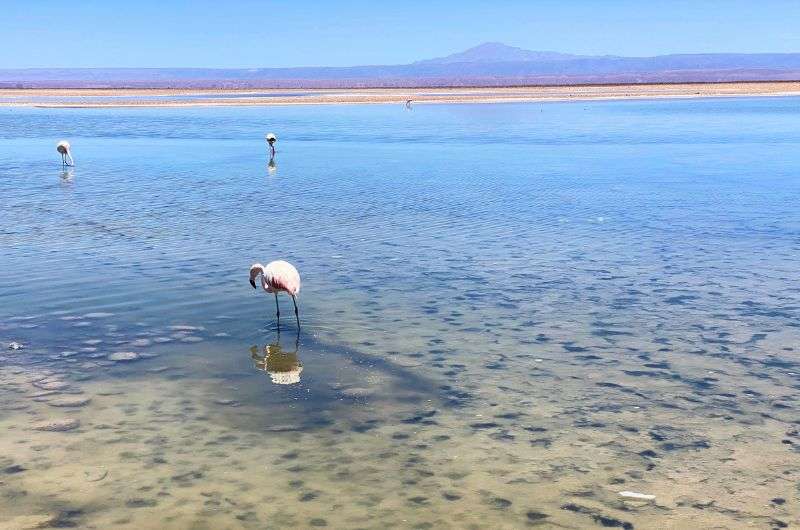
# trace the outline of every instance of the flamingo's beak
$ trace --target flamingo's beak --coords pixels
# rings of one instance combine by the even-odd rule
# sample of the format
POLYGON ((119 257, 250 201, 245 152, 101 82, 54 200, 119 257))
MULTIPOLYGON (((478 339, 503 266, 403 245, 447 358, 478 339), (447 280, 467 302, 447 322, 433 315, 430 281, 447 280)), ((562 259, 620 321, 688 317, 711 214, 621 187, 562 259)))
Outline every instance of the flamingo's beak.
POLYGON ((248 280, 250 281, 251 286, 255 289, 257 288, 255 283, 253 279, 248 280))

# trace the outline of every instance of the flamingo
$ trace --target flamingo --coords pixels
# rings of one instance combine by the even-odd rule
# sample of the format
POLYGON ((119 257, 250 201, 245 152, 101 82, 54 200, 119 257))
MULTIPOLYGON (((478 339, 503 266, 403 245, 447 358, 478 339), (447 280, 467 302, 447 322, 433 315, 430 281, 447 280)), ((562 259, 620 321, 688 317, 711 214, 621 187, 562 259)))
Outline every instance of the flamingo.
POLYGON ((411 109, 412 107, 412 101, 413 100, 410 99, 406 100, 405 107, 407 109, 411 109))
POLYGON ((279 323, 280 311, 278 301, 278 292, 284 292, 290 295, 293 300, 298 329, 300 328, 299 313, 296 298, 301 286, 300 277, 296 268, 288 262, 280 260, 270 262, 265 268, 261 263, 256 263, 252 265, 249 272, 250 284, 255 289, 257 288, 255 282, 256 278, 260 276, 262 288, 268 293, 273 293, 275 296, 277 318, 279 323))
POLYGON ((277 140, 276 135, 273 133, 269 133, 265 136, 266 140, 269 145, 271 152, 271 159, 274 158, 275 154, 275 150, 274 145, 277 140))
POLYGON ((69 166, 74 166, 74 161, 71 156, 70 145, 68 141, 63 140, 58 142, 57 147, 57 151, 61 154, 62 158, 62 164, 69 166), (69 162, 66 162, 68 158, 69 162))

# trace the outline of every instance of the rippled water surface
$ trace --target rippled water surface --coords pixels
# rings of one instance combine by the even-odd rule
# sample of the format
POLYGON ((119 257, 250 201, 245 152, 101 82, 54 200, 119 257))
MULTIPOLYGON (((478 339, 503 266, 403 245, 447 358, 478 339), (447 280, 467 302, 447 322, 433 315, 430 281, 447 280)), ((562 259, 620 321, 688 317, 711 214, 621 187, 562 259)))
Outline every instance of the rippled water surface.
POLYGON ((783 528, 800 526, 800 415, 800 282, 800 99, 750 99, 482 105, 346 106, 149 109, 0 109, 0 527, 163 528, 783 528), (288 298, 278 329, 271 297, 247 284, 250 263, 287 258, 300 269, 302 331, 297 332, 288 298), (54 143, 69 138, 77 166, 63 171, 54 143), (275 164, 268 168, 263 134, 272 130, 279 136, 275 164))

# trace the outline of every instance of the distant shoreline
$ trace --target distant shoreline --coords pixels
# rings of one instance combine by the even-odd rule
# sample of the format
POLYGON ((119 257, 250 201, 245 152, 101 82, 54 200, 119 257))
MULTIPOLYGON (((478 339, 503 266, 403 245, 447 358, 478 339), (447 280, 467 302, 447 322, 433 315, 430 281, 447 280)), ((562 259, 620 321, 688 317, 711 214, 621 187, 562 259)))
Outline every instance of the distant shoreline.
POLYGON ((0 89, 0 107, 93 108, 113 107, 262 106, 351 104, 403 104, 410 99, 412 104, 461 103, 502 103, 644 99, 763 96, 800 96, 800 81, 760 81, 754 82, 672 83, 577 85, 507 87, 405 88, 287 89, 118 89, 96 88, 66 89, 0 89))

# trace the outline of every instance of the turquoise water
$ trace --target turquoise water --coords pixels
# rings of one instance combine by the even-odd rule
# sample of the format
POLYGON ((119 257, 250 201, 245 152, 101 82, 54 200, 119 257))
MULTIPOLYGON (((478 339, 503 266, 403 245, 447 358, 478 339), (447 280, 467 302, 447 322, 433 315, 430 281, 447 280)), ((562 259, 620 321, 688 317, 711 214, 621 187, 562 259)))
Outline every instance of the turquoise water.
POLYGON ((0 109, 0 344, 0 433, 0 521, 12 525, 37 516, 49 526, 144 528, 333 527, 338 528, 711 527, 790 527, 800 524, 797 407, 800 307, 797 268, 800 245, 800 99, 749 99, 416 106, 408 112, 401 105, 150 109, 0 109), (249 287, 249 265, 284 258, 301 270, 301 332, 297 330, 286 298, 279 334, 272 297, 249 287), (62 137, 71 141, 77 167, 64 171, 54 145, 62 137), (275 168, 267 167, 266 132, 278 134, 275 168), (654 501, 622 497, 622 490, 655 495, 654 501), (13 340, 25 348, 5 350, 13 340))

